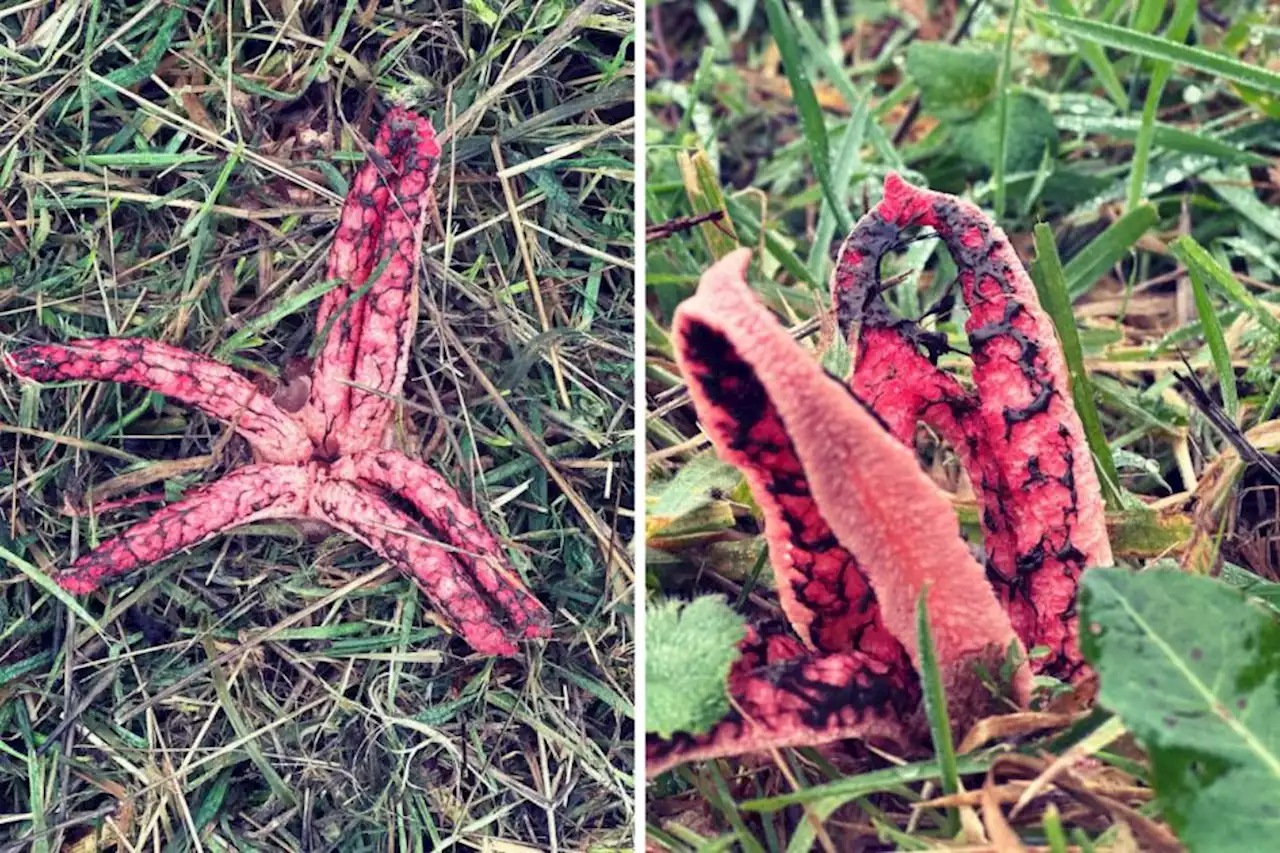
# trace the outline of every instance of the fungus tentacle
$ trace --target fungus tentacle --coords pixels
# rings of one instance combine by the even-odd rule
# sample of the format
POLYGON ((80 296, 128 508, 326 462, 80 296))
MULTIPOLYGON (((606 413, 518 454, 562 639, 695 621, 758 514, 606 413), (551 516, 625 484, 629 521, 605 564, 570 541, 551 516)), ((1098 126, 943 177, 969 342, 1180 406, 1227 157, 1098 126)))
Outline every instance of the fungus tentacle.
POLYGON ((375 268, 382 229, 391 195, 389 183, 395 175, 384 175, 382 169, 390 167, 389 150, 390 126, 384 125, 379 128, 367 160, 357 171, 340 213, 339 223, 328 256, 327 279, 343 282, 322 297, 317 313, 317 334, 327 334, 313 365, 308 403, 298 414, 316 446, 336 445, 340 422, 349 407, 350 389, 367 300, 355 297, 375 268))
POLYGON ((297 463, 311 458, 311 445, 303 429, 249 381, 228 366, 195 353, 156 341, 138 338, 99 338, 79 340, 73 343, 30 346, 5 355, 5 366, 21 379, 42 382, 85 380, 107 381, 147 388, 192 406, 230 425, 249 442, 261 460, 278 463, 297 463))
POLYGON ((898 750, 908 749, 918 735, 919 691, 904 691, 898 677, 883 662, 857 651, 842 653, 813 655, 755 666, 736 666, 730 676, 729 689, 735 708, 707 734, 697 736, 679 732, 670 740, 650 739, 646 745, 646 775, 653 777, 678 764, 689 761, 736 755, 784 747, 817 746, 849 739, 869 741, 898 750))
POLYGON ((467 570, 450 551, 433 542, 433 537, 415 520, 392 506, 381 496, 352 482, 332 479, 319 483, 312 496, 310 514, 361 541, 416 582, 437 607, 439 612, 477 652, 492 655, 516 655, 515 640, 524 639, 525 625, 516 617, 517 629, 511 630, 503 625, 507 615, 500 603, 476 586, 467 570))
POLYGON ((695 407, 714 442, 721 446, 736 422, 755 427, 749 417, 727 412, 708 392, 721 382, 699 366, 709 363, 727 364, 735 358, 746 367, 733 398, 757 407, 767 399, 784 433, 763 436, 769 448, 788 441, 800 463, 801 477, 815 507, 837 539, 856 557, 878 601, 882 623, 906 648, 914 664, 919 662, 915 633, 915 604, 927 585, 939 661, 944 668, 956 666, 994 644, 1003 653, 1014 639, 1007 617, 984 581, 982 572, 959 533, 958 522, 947 498, 920 468, 913 453, 887 433, 881 423, 839 381, 824 373, 813 357, 792 340, 749 289, 745 277, 750 251, 737 249, 703 275, 697 295, 681 304, 674 322, 677 356, 690 379, 695 407))
MULTIPOLYGON (((427 204, 440 150, 428 121, 398 107, 381 124, 367 162, 355 176, 329 257, 328 275, 342 284, 325 296, 318 312, 318 328, 329 333, 316 361, 305 401, 288 394, 288 413, 228 367, 193 353, 148 340, 108 339, 27 348, 5 356, 2 363, 19 378, 36 381, 91 379, 137 384, 189 403, 231 424, 248 439, 261 463, 235 470, 131 528, 54 576, 71 592, 88 593, 107 580, 163 558, 238 525, 266 518, 314 518, 359 539, 414 579, 473 648, 485 654, 515 655, 517 640, 550 636, 551 615, 527 588, 488 529, 439 474, 397 452, 379 450, 404 381, 417 313, 417 268, 427 204), (419 509, 424 525, 391 504, 395 494, 419 509)), ((137 498, 111 502, 116 506, 141 502, 137 498)))
POLYGON ((318 312, 318 331, 333 322, 314 367, 309 401, 301 416, 313 441, 334 457, 379 445, 392 413, 393 397, 399 393, 406 374, 410 341, 417 318, 417 265, 426 210, 425 199, 434 179, 440 150, 429 121, 399 107, 391 110, 379 129, 368 161, 358 172, 344 206, 329 260, 328 276, 346 283, 325 295, 318 312), (369 288, 342 313, 337 313, 366 283, 369 288))
POLYGON ((468 506, 443 476, 428 466, 397 451, 388 449, 363 452, 343 460, 341 475, 396 494, 408 501, 421 514, 427 529, 455 548, 453 557, 466 568, 484 591, 497 601, 520 636, 532 638, 549 636, 551 619, 547 609, 532 594, 511 565, 497 540, 477 513, 468 506))
POLYGON ((859 222, 840 249, 831 281, 838 322, 856 357, 850 388, 878 414, 895 438, 912 448, 917 425, 923 423, 936 431, 958 456, 968 475, 980 504, 989 580, 1011 575, 1016 559, 1016 543, 1002 478, 1004 474, 996 459, 981 415, 979 397, 938 366, 937 359, 947 346, 941 335, 925 330, 911 320, 894 315, 883 298, 878 271, 880 258, 899 242, 901 231, 870 215, 859 222))
MULTIPOLYGON (((1046 645, 1052 654, 1035 662, 1035 670, 1070 680, 1084 671, 1076 640, 1076 593, 1080 574, 1087 566, 1111 564, 1099 483, 1069 391, 1065 363, 1050 319, 1040 306, 1031 281, 1003 231, 973 205, 951 196, 910 186, 895 175, 888 176, 882 202, 858 223, 842 250, 833 288, 843 324, 870 321, 872 328, 885 325, 868 293, 881 257, 897 240, 903 228, 931 226, 945 242, 958 269, 962 295, 971 313, 965 327, 970 341, 978 404, 977 423, 962 432, 962 441, 975 432, 985 437, 986 449, 969 457, 971 477, 982 490, 991 579, 1007 607, 1018 634, 1027 646, 1046 645)), ((914 331, 906 331, 908 341, 919 339, 914 331)), ((900 319, 895 328, 908 329, 900 319)))
POLYGON ((305 515, 312 474, 302 466, 262 464, 245 466, 191 492, 183 499, 159 510, 53 575, 59 585, 75 594, 86 594, 95 590, 104 582, 165 558, 238 526, 267 519, 299 518, 305 515))
POLYGON ((378 247, 379 272, 364 300, 368 303, 362 321, 359 346, 353 368, 353 386, 344 434, 345 454, 379 446, 393 413, 394 397, 399 395, 406 377, 411 344, 418 317, 418 269, 427 209, 425 202, 434 180, 440 151, 428 121, 403 111, 393 111, 384 122, 392 128, 389 144, 394 160, 400 164, 400 174, 393 187, 378 247))

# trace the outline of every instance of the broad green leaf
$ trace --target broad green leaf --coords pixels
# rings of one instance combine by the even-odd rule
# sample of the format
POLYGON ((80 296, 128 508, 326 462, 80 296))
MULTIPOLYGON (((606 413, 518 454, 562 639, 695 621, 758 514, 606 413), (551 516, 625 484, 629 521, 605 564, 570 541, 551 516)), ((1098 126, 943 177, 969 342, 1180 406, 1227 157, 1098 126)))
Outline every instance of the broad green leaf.
MULTIPOLYGON (((1053 155, 1057 154, 1059 134, 1054 117, 1037 98, 1029 95, 1011 93, 1008 102, 1008 130, 1005 174, 1035 170, 1040 163, 1046 149, 1053 155)), ((954 126, 953 133, 959 153, 966 158, 983 164, 994 172, 999 150, 1000 121, 997 105, 993 103, 972 121, 954 126)))
POLYGON ((1261 601, 1274 610, 1280 611, 1280 583, 1265 579, 1242 567, 1225 560, 1218 578, 1240 590, 1250 597, 1261 601))
POLYGON ((1218 580, 1172 571, 1153 570, 1136 574, 1121 569, 1094 569, 1084 574, 1081 592, 1081 646, 1101 680, 1100 704, 1116 712, 1149 752, 1160 809, 1190 852, 1241 853, 1273 849, 1280 826, 1280 628, 1273 615, 1218 580))
POLYGON ((730 669, 739 656, 737 645, 745 635, 745 619, 729 607, 722 596, 702 596, 690 602, 671 600, 649 605, 645 631, 645 722, 646 730, 667 738, 676 732, 705 733, 729 711, 727 680, 730 669))
POLYGON ((733 526, 734 516, 726 497, 744 480, 737 468, 722 461, 712 449, 692 457, 669 481, 650 485, 648 497, 649 506, 645 519, 646 538, 653 544, 655 539, 694 535, 715 530, 723 531, 733 526))
POLYGON ((940 119, 950 121, 963 121, 974 117, 984 109, 993 98, 999 65, 998 58, 990 51, 962 48, 939 42, 915 41, 907 51, 906 71, 920 89, 922 105, 926 111, 940 119))

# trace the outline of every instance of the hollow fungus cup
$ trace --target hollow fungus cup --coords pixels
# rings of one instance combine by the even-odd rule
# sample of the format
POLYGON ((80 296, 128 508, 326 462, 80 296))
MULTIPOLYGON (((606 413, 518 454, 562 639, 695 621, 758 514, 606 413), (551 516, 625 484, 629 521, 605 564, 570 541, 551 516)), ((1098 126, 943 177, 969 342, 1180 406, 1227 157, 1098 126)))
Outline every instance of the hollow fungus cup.
POLYGON ((1000 704, 987 681, 1014 660, 1009 699, 1026 705, 1034 672, 1074 681, 1086 672, 1076 640, 1076 593, 1084 568, 1112 563, 1099 485, 1071 397, 1063 358, 1052 325, 1006 235, 976 207, 955 197, 914 187, 890 174, 880 204, 858 222, 840 250, 830 285, 840 325, 856 358, 849 385, 830 375, 782 328, 746 284, 749 250, 735 250, 704 273, 696 295, 678 307, 673 326, 676 353, 699 419, 722 457, 742 470, 764 518, 766 541, 787 626, 751 626, 728 679, 733 710, 708 732, 649 739, 647 772, 652 776, 683 761, 857 738, 916 753, 929 743, 918 674, 917 601, 923 596, 952 722, 961 731, 1000 704), (938 366, 946 340, 888 309, 879 275, 880 258, 899 244, 905 228, 931 227, 945 243, 958 269, 973 363, 971 390, 938 366), (960 534, 957 517, 946 495, 924 474, 914 452, 914 434, 923 422, 952 446, 978 493, 984 534, 985 570, 960 534), (1027 662, 1026 649, 1045 646, 1049 653, 1027 662))
POLYGON ((436 471, 390 447, 391 419, 405 379, 418 310, 418 271, 427 201, 441 151, 429 121, 395 107, 380 125, 368 160, 355 175, 328 258, 328 277, 343 283, 322 297, 316 330, 329 333, 309 376, 309 396, 288 412, 228 366, 193 352, 145 338, 103 338, 28 347, 4 355, 4 365, 20 379, 37 382, 96 380, 138 385, 183 402, 231 425, 248 443, 256 460, 186 495, 55 573, 57 583, 78 595, 242 524, 269 519, 317 520, 358 539, 411 577, 473 648, 485 654, 514 655, 518 640, 550 636, 550 614, 525 586, 483 521, 436 471), (395 498, 414 508, 417 518, 396 507, 395 498))

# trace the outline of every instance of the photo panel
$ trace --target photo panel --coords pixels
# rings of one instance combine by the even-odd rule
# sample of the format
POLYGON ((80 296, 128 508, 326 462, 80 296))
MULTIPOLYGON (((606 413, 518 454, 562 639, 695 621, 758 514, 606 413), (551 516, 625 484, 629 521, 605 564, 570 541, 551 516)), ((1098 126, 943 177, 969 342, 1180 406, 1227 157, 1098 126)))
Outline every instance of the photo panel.
POLYGON ((360 3, 57 2, 0 5, 0 517, 0 563, 0 850, 631 850, 635 833, 634 606, 635 7, 620 0, 360 3))
POLYGON ((998 3, 674 2, 650 3, 646 14, 644 372, 646 841, 650 850, 1267 850, 1280 742, 1277 588, 1277 284, 1276 9, 1263 3, 1002 2, 998 3))

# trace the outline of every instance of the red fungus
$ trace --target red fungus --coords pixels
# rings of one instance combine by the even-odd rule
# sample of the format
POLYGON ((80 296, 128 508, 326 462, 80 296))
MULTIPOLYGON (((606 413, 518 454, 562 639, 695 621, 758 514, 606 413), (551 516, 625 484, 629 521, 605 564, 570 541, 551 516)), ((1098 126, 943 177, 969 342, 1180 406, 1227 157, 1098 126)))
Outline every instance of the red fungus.
POLYGON ((15 376, 32 381, 53 382, 84 379, 138 385, 192 405, 214 418, 233 424, 259 458, 267 462, 298 463, 311 457, 311 445, 304 430, 249 382, 226 365, 180 348, 147 339, 127 338, 83 339, 70 344, 32 346, 4 355, 4 364, 15 376))
MULTIPOLYGON (((1083 672, 1074 637, 1076 587, 1083 567, 1110 563, 1098 485, 1068 390, 1060 349, 1025 272, 1002 232, 974 207, 949 196, 917 189, 890 175, 882 204, 859 222, 841 250, 831 285, 841 324, 857 355, 850 388, 829 376, 776 322, 746 286, 747 250, 732 252, 704 274, 696 296, 679 306, 673 325, 676 353, 701 422, 722 457, 741 468, 765 517, 766 539, 784 610, 800 642, 775 629, 750 631, 727 684, 735 709, 708 734, 649 740, 647 773, 653 775, 681 761, 858 737, 916 750, 927 735, 920 702, 914 608, 926 586, 931 629, 954 724, 962 730, 995 705, 977 670, 998 671, 1008 652, 1022 644, 1049 645, 1053 654, 1036 669, 1069 679, 1083 672), (937 365, 944 339, 892 314, 880 293, 879 261, 914 224, 935 227, 954 255, 968 305, 976 390, 969 391, 937 365), (921 470, 911 447, 918 422, 933 426, 959 455, 982 499, 988 565, 984 575, 961 536, 949 501, 921 470)), ((1014 699, 1029 700, 1031 668, 1023 664, 1014 675, 1014 699)))
MULTIPOLYGON (((926 587, 936 648, 954 718, 963 726, 986 708, 990 699, 975 673, 978 663, 995 672, 1017 638, 962 537, 948 500, 919 467, 911 451, 887 433, 881 421, 789 337, 747 287, 745 276, 750 252, 742 248, 723 259, 703 276, 697 295, 679 306, 673 325, 676 351, 702 424, 723 457, 741 466, 766 519, 766 535, 785 611, 813 653, 736 674, 729 686, 740 711, 705 735, 650 743, 647 772, 653 774, 687 758, 729 754, 767 745, 810 745, 854 736, 909 743, 921 736, 914 607, 926 587), (813 602, 821 591, 831 624, 848 624, 855 615, 861 629, 830 635, 829 646, 812 640, 813 602), (838 582, 816 580, 812 566, 833 554, 840 554, 838 582), (826 592, 861 588, 856 598, 826 592)), ((1029 673, 1021 666, 1014 685, 1020 699, 1029 695, 1029 673)))
POLYGON ((469 643, 481 653, 512 655, 517 640, 550 636, 550 614, 526 588, 486 526, 438 473, 394 450, 386 449, 394 403, 405 381, 410 343, 417 317, 417 272, 427 199, 440 151, 428 121, 397 107, 383 121, 368 160, 354 180, 329 257, 329 274, 345 283, 325 296, 318 313, 317 331, 330 333, 311 373, 310 402, 294 415, 285 411, 224 364, 169 345, 142 339, 98 339, 29 347, 4 356, 4 365, 23 381, 99 380, 139 385, 185 402, 234 427, 249 443, 259 464, 245 466, 165 507, 55 574, 58 583, 75 594, 89 593, 107 581, 164 558, 236 526, 262 519, 317 520, 359 539, 416 581, 469 643), (408 501, 423 517, 418 521, 388 502, 393 493, 408 501))

